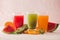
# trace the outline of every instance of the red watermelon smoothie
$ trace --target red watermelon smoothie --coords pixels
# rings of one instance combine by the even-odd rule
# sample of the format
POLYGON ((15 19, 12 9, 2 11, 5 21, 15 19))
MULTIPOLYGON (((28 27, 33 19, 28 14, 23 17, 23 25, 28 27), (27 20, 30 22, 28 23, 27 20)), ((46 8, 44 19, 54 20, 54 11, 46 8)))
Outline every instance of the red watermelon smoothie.
POLYGON ((16 29, 23 26, 24 18, 23 14, 22 16, 14 16, 14 24, 16 28, 16 29))

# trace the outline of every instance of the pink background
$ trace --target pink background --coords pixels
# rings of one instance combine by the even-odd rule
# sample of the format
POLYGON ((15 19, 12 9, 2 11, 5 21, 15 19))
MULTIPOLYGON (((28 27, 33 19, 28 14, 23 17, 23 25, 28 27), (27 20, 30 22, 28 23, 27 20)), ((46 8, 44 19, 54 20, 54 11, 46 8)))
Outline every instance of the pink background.
POLYGON ((13 17, 13 15, 19 14, 17 13, 20 12, 24 14, 25 16, 25 24, 27 22, 26 19, 27 16, 25 15, 29 13, 29 12, 33 12, 41 15, 49 15, 49 21, 53 22, 60 23, 60 0, 0 0, 0 25, 4 24, 5 21, 11 21, 13 17))

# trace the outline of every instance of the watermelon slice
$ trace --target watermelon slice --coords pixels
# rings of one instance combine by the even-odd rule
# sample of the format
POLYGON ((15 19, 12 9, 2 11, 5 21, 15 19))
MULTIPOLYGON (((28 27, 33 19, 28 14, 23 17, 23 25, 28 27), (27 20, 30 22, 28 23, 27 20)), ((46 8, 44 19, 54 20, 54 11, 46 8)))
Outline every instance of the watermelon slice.
POLYGON ((28 25, 26 24, 23 25, 23 26, 19 28, 15 31, 10 34, 20 34, 24 32, 24 31, 28 29, 28 25))
POLYGON ((14 28, 13 28, 9 26, 7 28, 6 26, 3 30, 3 32, 8 33, 14 32, 15 31, 14 28))
POLYGON ((52 32, 56 30, 58 27, 60 25, 56 23, 48 22, 48 26, 47 30, 48 32, 52 32))
POLYGON ((3 30, 3 32, 8 33, 10 33, 16 30, 16 28, 12 22, 7 22, 6 21, 5 26, 3 30))
POLYGON ((16 31, 16 28, 13 22, 6 22, 4 26, 7 27, 9 26, 15 29, 16 31))

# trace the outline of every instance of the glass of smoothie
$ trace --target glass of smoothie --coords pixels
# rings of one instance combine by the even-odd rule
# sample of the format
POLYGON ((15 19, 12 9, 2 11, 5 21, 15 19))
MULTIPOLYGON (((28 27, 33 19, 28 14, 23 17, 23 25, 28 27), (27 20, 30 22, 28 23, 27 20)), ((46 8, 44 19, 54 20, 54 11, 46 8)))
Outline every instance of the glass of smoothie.
POLYGON ((46 32, 47 32, 48 22, 48 16, 46 15, 41 15, 39 16, 38 17, 38 29, 43 31, 46 32))
POLYGON ((37 20, 37 14, 28 14, 28 28, 31 29, 35 29, 36 28, 37 20))
POLYGON ((24 20, 24 16, 22 15, 17 15, 15 16, 14 17, 14 24, 16 28, 16 29, 23 26, 24 20))

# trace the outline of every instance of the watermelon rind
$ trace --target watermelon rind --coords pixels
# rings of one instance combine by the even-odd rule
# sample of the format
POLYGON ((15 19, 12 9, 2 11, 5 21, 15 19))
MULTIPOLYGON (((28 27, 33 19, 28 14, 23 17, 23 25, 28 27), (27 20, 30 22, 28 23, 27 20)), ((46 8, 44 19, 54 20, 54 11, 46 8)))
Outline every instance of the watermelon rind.
POLYGON ((57 24, 55 29, 53 31, 57 30, 57 29, 59 25, 60 24, 57 24))

